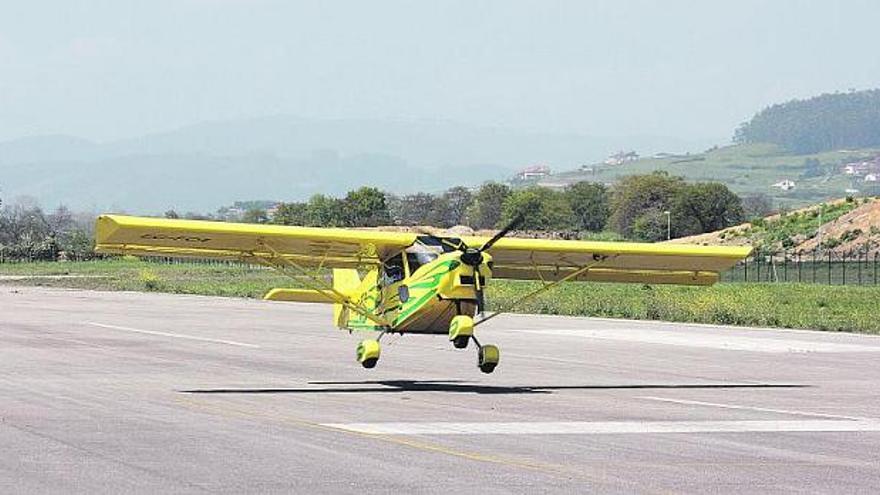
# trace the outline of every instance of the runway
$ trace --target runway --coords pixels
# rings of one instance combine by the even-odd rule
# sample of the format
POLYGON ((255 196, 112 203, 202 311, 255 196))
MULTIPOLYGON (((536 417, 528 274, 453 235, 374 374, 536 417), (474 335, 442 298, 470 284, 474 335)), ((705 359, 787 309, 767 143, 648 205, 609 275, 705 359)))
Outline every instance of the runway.
POLYGON ((476 493, 556 492, 561 493, 877 493, 880 481, 880 338, 873 336, 548 316, 503 315, 477 328, 481 341, 501 347, 501 364, 492 376, 478 372, 475 349, 457 350, 440 336, 392 336, 385 340, 378 368, 365 371, 353 360, 359 336, 332 328, 330 306, 175 295, 97 292, 0 286, 0 493, 476 493))

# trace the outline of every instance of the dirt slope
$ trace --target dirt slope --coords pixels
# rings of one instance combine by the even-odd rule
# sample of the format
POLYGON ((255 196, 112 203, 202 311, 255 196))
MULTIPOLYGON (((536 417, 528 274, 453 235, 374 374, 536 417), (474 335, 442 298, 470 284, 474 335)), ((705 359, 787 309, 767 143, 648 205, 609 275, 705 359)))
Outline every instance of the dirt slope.
POLYGON ((709 245, 745 245, 760 246, 773 250, 787 250, 795 252, 807 252, 817 249, 829 249, 838 254, 865 249, 870 253, 877 252, 880 247, 880 199, 868 198, 853 201, 838 200, 805 208, 784 214, 769 215, 760 222, 743 224, 719 231, 675 239, 667 242, 709 245))

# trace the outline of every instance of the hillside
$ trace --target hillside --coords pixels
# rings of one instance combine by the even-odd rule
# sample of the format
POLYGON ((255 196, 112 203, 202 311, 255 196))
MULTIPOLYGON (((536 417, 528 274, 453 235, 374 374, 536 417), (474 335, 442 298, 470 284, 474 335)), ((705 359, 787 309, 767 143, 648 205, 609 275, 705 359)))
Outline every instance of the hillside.
POLYGON ((870 90, 829 93, 802 100, 797 99, 765 108, 736 130, 734 140, 738 143, 775 143, 794 153, 813 153, 822 151, 880 146, 880 90, 870 90))
POLYGON ((786 208, 797 208, 848 195, 880 195, 880 182, 871 183, 862 181, 862 176, 847 175, 844 171, 844 164, 873 158, 880 154, 880 149, 844 150, 803 155, 789 154, 776 145, 764 144, 749 144, 715 148, 702 153, 641 158, 617 165, 600 164, 585 166, 578 170, 557 174, 541 180, 538 184, 558 187, 583 180, 612 183, 627 175, 649 173, 661 169, 673 175, 680 175, 691 181, 721 181, 740 196, 763 194, 770 196, 776 206, 786 208), (784 180, 794 181, 795 185, 793 189, 785 191, 772 185, 784 180))
POLYGON ((865 250, 872 255, 880 250, 880 198, 864 198, 850 201, 841 199, 782 214, 772 215, 760 220, 728 228, 720 231, 675 239, 669 243, 689 243, 705 245, 751 245, 766 251, 811 252, 815 249, 830 250, 837 254, 865 250))
POLYGON ((437 192, 456 185, 477 185, 486 180, 506 180, 516 169, 535 162, 571 165, 597 159, 631 141, 647 149, 663 149, 670 146, 694 146, 694 142, 652 137, 602 138, 571 134, 530 132, 513 129, 481 127, 442 121, 392 122, 388 121, 304 119, 290 116, 269 117, 204 123, 114 142, 96 143, 69 136, 44 136, 0 142, 0 194, 7 200, 23 195, 34 196, 49 208, 62 203, 74 209, 121 210, 133 213, 160 213, 170 208, 180 211, 211 211, 232 201, 265 198, 288 201, 303 200, 317 193, 339 195, 359 186, 371 185, 400 194, 420 191, 437 192))

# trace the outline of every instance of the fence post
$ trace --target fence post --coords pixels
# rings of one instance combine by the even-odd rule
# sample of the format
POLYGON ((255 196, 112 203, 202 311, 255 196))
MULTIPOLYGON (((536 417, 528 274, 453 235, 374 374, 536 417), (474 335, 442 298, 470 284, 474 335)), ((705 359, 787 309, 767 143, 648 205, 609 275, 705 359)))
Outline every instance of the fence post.
POLYGON ((862 254, 861 250, 857 250, 857 270, 858 276, 857 274, 858 285, 862 285, 862 271, 861 262, 862 254))
POLYGON ((783 262, 784 282, 788 283, 788 251, 783 251, 783 262))
POLYGON ((756 280, 757 282, 761 282, 760 267, 760 257, 756 256, 755 255, 754 262, 755 260, 756 280))
POLYGON ((817 249, 815 247, 812 253, 812 261, 811 265, 812 269, 812 283, 816 284, 816 253, 817 249))
MULTIPOLYGON (((841 254, 842 258, 842 285, 846 285, 846 274, 847 256, 847 252, 844 252, 841 254)), ((851 257, 851 252, 849 254, 851 257)))
POLYGON ((747 256, 744 260, 744 272, 743 270, 744 276, 744 282, 748 282, 748 258, 747 256))
POLYGON ((830 249, 827 254, 827 258, 828 278, 828 284, 832 286, 832 271, 833 267, 832 262, 832 253, 830 249))
POLYGON ((798 276, 798 283, 802 283, 802 269, 801 256, 801 252, 797 250, 796 257, 797 255, 798 276))

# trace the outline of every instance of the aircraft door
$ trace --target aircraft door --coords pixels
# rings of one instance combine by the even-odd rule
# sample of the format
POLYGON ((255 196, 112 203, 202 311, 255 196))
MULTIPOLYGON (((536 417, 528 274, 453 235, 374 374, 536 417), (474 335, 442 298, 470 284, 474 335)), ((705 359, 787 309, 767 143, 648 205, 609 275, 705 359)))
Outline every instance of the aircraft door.
POLYGON ((405 260, 404 262, 403 253, 399 253, 383 262, 382 268, 379 280, 382 297, 380 309, 386 317, 392 318, 396 315, 396 311, 400 304, 399 290, 401 283, 406 277, 405 260))

